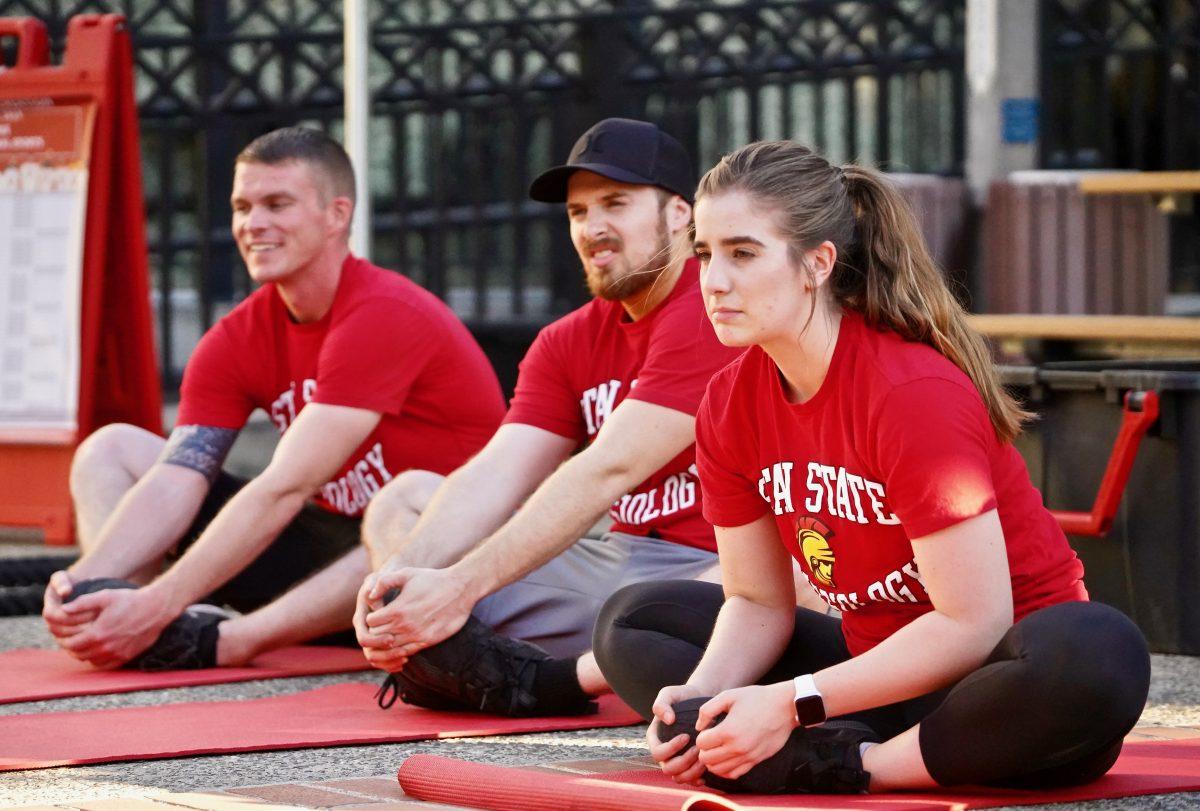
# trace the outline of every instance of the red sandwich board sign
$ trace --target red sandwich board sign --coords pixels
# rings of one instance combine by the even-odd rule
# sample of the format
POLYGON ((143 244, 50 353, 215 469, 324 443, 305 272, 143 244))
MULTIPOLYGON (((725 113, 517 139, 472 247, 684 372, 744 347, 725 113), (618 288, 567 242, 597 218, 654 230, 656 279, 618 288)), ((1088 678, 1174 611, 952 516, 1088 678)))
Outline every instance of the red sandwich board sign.
POLYGON ((132 53, 124 19, 117 15, 81 15, 70 20, 62 65, 50 65, 45 27, 34 18, 0 18, 0 37, 18 38, 17 63, 0 71, 0 526, 40 527, 48 543, 70 543, 74 534, 68 481, 71 457, 80 441, 102 425, 119 420, 161 432, 161 391, 153 342, 136 108, 133 97, 132 53))

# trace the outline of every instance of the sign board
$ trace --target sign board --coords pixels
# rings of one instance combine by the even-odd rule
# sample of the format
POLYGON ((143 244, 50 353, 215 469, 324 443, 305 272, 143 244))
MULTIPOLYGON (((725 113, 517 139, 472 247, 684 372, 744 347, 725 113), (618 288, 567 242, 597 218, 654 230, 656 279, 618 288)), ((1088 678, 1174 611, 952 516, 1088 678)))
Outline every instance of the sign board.
POLYGON ((0 101, 0 233, 8 237, 0 247, 0 333, 3 337, 0 361, 0 424, 8 440, 71 441, 77 430, 82 260, 94 103, 45 99, 29 104, 0 101))
POLYGON ((63 64, 51 65, 45 27, 33 18, 0 18, 0 36, 18 38, 17 64, 0 72, 0 288, 0 525, 39 528, 49 543, 69 543, 74 536, 68 473, 76 446, 94 430, 111 422, 125 422, 161 432, 161 394, 151 318, 138 126, 134 99, 132 51, 124 19, 118 15, 79 15, 69 22, 63 64))
POLYGON ((1039 137, 1039 101, 1035 98, 1007 98, 1002 101, 1001 111, 1002 117, 1002 139, 1005 144, 1035 144, 1039 137))

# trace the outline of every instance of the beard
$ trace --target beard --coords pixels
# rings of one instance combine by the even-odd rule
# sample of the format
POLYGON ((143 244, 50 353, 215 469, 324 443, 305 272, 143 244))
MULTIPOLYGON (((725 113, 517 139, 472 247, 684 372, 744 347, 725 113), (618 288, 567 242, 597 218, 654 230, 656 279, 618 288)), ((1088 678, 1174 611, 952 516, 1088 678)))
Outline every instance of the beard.
MULTIPOLYGON (((610 266, 609 273, 599 273, 586 270, 586 282, 589 290, 594 297, 609 301, 621 301, 645 290, 658 281, 660 277, 670 264, 671 254, 671 242, 666 220, 665 211, 661 211, 653 253, 647 261, 635 268, 628 269, 620 275, 616 275, 617 268, 610 266)), ((625 264, 624 256, 620 256, 612 265, 625 264)), ((623 246, 615 244, 613 249, 618 250, 623 246)))

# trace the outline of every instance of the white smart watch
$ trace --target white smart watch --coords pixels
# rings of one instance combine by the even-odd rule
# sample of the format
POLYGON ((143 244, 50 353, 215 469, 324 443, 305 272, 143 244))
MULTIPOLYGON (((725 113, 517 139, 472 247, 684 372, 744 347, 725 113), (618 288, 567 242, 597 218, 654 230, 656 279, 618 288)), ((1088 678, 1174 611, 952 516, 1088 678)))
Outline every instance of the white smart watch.
POLYGON ((795 691, 794 696, 794 704, 796 719, 801 726, 812 726, 826 721, 826 713, 822 696, 815 684, 812 673, 801 676, 795 677, 793 681, 795 691))

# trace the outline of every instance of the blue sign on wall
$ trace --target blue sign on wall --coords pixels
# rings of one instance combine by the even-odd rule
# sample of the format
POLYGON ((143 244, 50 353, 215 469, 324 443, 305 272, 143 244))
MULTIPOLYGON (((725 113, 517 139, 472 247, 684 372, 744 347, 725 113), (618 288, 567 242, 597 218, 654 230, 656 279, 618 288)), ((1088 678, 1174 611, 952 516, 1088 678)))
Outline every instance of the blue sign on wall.
POLYGON ((1028 144, 1036 142, 1039 136, 1039 115, 1040 109, 1039 100, 1035 98, 1010 98, 1002 100, 1002 139, 1005 144, 1028 144))

